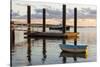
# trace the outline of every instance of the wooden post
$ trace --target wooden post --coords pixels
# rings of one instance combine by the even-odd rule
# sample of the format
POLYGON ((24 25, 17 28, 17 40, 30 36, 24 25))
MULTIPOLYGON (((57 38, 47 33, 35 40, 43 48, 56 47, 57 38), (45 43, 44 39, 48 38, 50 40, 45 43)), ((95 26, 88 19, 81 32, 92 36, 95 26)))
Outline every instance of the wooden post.
POLYGON ((66 27, 66 5, 63 5, 63 16, 62 16, 63 28, 62 33, 64 34, 66 30, 65 25, 66 27))
POLYGON ((74 8, 74 31, 76 34, 77 30, 77 8, 74 8))
POLYGON ((28 45, 27 50, 27 54, 29 55, 27 55, 29 63, 31 63, 31 40, 29 36, 31 32, 31 27, 30 29, 31 21, 31 6, 28 5, 27 8, 27 22, 28 26, 27 33, 28 38, 27 39, 28 45))
POLYGON ((46 30, 46 11, 44 7, 43 9, 43 32, 47 31, 46 30))
POLYGON ((14 26, 14 22, 10 21, 10 57, 11 61, 10 62, 10 66, 12 67, 12 50, 14 50, 15 44, 15 32, 13 24, 14 26))
POLYGON ((14 47, 15 43, 15 33, 14 26, 14 22, 11 21, 10 24, 10 39, 11 51, 14 47))
POLYGON ((27 19, 28 29, 28 33, 32 32, 31 31, 30 24, 31 26, 31 6, 27 6, 27 19))

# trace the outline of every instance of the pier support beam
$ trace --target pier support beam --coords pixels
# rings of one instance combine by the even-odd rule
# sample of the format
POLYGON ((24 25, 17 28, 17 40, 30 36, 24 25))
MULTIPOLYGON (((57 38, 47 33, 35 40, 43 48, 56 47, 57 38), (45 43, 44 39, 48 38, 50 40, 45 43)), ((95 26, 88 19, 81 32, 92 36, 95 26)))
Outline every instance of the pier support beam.
POLYGON ((66 5, 64 3, 63 8, 63 14, 62 18, 63 28, 62 33, 64 34, 66 30, 65 28, 66 24, 66 5))
POLYGON ((74 8, 74 31, 76 34, 77 30, 77 8, 74 8))
POLYGON ((10 57, 11 61, 10 62, 10 66, 12 67, 12 51, 14 50, 15 46, 15 33, 14 26, 14 22, 10 21, 10 57))
MULTIPOLYGON (((74 8, 74 32, 77 33, 77 8, 74 8)), ((74 40, 74 45, 77 45, 77 39, 74 40)))
POLYGON ((15 33, 14 26, 14 22, 11 21, 10 24, 10 43, 11 47, 10 45, 12 51, 13 47, 14 49, 15 43, 15 33))
POLYGON ((27 19, 28 29, 28 33, 32 32, 31 31, 30 24, 31 26, 31 6, 28 5, 27 8, 27 19))
POLYGON ((27 33, 28 38, 27 39, 28 46, 27 49, 27 54, 29 55, 27 55, 29 63, 31 64, 31 37, 30 39, 29 35, 31 32, 31 6, 28 5, 27 8, 27 22, 28 26, 27 33))
POLYGON ((43 8, 43 32, 47 31, 46 30, 46 10, 47 9, 43 8))

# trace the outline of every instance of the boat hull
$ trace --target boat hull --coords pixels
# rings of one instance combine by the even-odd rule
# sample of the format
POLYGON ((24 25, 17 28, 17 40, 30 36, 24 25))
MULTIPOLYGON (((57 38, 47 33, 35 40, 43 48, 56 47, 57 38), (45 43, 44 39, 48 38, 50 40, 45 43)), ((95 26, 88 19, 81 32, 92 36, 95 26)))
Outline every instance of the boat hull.
POLYGON ((66 45, 60 44, 60 47, 62 51, 71 52, 76 53, 80 52, 78 53, 83 52, 85 52, 87 48, 87 46, 85 45, 80 45, 76 46, 72 45, 66 45))

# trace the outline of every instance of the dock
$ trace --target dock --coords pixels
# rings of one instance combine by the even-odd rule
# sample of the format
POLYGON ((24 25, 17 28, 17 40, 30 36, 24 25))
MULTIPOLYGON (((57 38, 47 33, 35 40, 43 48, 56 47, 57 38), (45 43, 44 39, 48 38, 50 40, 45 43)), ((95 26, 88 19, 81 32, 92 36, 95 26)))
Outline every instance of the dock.
MULTIPOLYGON (((73 37, 78 37, 76 36, 80 33, 77 33, 77 8, 74 9, 74 32, 66 32, 66 5, 64 5, 66 4, 62 5, 62 32, 61 33, 55 32, 46 32, 46 10, 47 9, 43 8, 42 13, 42 21, 43 27, 42 28, 42 32, 35 32, 33 31, 27 32, 24 34, 28 36, 25 38, 29 37, 33 38, 34 37, 43 37, 56 38, 65 38, 70 37, 68 38, 73 37)), ((27 21, 28 19, 27 23, 29 26, 28 27, 29 29, 27 30, 32 30, 30 29, 31 21, 31 6, 28 6, 27 9, 27 21), (29 10, 29 8, 30 8, 30 9, 29 10)))
MULTIPOLYGON (((76 35, 76 38, 79 33, 70 32, 64 33, 66 34, 55 32, 32 32, 29 34, 27 35, 31 38, 38 37, 45 37, 49 38, 47 37, 52 38, 62 38, 75 37, 76 35)), ((27 34, 26 32, 25 34, 27 34)))
MULTIPOLYGON (((26 23, 27 27, 27 30, 23 30, 24 31, 26 31, 24 34, 25 37, 23 37, 28 39, 29 38, 35 38, 33 37, 37 38, 35 37, 39 38, 43 37, 41 38, 64 38, 68 39, 66 38, 71 39, 76 39, 79 34, 77 31, 77 8, 74 8, 74 30, 75 31, 71 32, 66 31, 66 6, 64 3, 62 6, 62 25, 61 23, 62 27, 61 32, 46 32, 46 24, 47 26, 46 21, 46 10, 44 7, 42 10, 42 23, 41 21, 42 25, 42 32, 38 32, 37 30, 37 32, 33 30, 32 32, 31 29, 32 25, 31 20, 31 7, 29 4, 27 7, 27 25, 26 23)), ((16 29, 14 30, 22 31, 22 30, 16 29)))

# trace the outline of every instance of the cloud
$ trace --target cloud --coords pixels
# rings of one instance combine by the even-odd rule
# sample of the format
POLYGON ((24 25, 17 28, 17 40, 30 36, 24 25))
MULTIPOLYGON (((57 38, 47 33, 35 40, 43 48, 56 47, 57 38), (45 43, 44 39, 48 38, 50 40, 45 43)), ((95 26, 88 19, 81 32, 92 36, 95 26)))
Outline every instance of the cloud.
POLYGON ((88 8, 83 8, 79 11, 78 12, 78 17, 81 18, 96 18, 96 10, 88 8))
POLYGON ((10 9, 11 13, 10 16, 11 14, 12 18, 16 18, 21 15, 17 12, 13 12, 15 11, 11 10, 10 9))
MULTIPOLYGON (((96 18, 96 10, 94 9, 86 8, 82 8, 82 9, 77 11, 78 16, 77 14, 78 18, 96 18)), ((54 9, 55 10, 51 9, 47 8, 49 9, 46 9, 46 18, 49 19, 53 18, 57 19, 61 19, 62 17, 62 10, 54 9)), ((41 19, 42 17, 42 10, 40 9, 35 9, 34 11, 36 12, 33 14, 31 14, 31 18, 34 19, 41 19)), ((66 17, 67 19, 75 17, 74 16, 74 9, 68 8, 67 10, 66 17)), ((15 18, 26 19, 27 17, 27 15, 20 16, 18 12, 13 12, 12 10, 12 14, 13 18, 15 18)))

